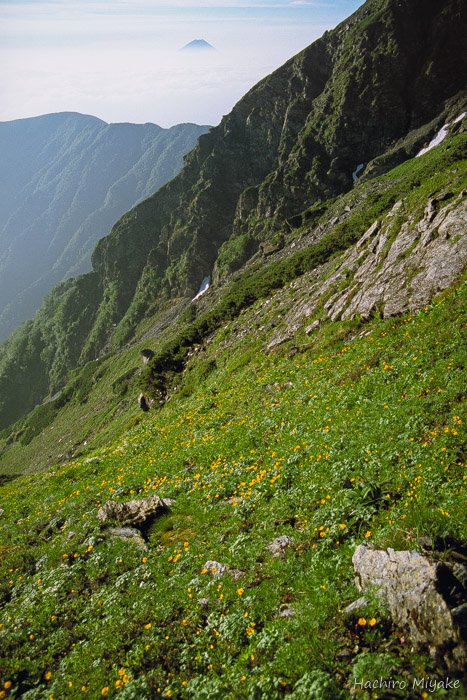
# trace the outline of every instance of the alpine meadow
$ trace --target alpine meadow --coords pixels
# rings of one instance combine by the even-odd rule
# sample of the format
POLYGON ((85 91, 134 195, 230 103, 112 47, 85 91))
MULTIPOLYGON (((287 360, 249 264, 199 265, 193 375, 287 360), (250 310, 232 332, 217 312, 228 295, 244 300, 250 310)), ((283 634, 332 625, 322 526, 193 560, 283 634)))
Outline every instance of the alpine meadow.
MULTIPOLYGON (((366 0, 356 12, 253 87, 215 128, 180 125, 169 145, 139 144, 130 163, 108 184, 112 206, 119 200, 121 179, 131 183, 132 206, 105 236, 96 214, 85 220, 86 244, 93 240, 92 271, 62 280, 48 291, 33 319, 22 322, 2 344, 0 356, 0 699, 53 700, 88 698, 207 700, 313 700, 466 697, 467 639, 467 541, 465 405, 467 304, 467 103, 466 2, 460 0, 366 0), (166 164, 175 148, 178 158, 195 134, 197 143, 159 188, 157 156, 166 164)), ((18 210, 27 235, 30 196, 18 210)), ((97 179, 92 144, 85 160, 97 179)), ((80 179, 80 192, 93 191, 93 184, 80 179)), ((109 132, 95 119, 88 128, 109 132)), ((42 199, 38 220, 49 210, 42 199)), ((47 191, 55 190, 52 167, 47 191)))

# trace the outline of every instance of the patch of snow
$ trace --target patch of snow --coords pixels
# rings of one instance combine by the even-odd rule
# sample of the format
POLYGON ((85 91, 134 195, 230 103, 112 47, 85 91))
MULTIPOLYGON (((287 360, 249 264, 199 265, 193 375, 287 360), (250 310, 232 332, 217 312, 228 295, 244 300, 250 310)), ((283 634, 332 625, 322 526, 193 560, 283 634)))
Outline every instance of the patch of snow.
POLYGON ((449 123, 446 123, 436 135, 432 140, 427 147, 421 149, 416 155, 416 157, 423 155, 442 143, 448 134, 449 130, 449 123))
POLYGON ((462 120, 462 119, 466 116, 467 112, 464 111, 460 116, 455 119, 453 123, 455 124, 462 120))
POLYGON ((352 173, 353 182, 356 183, 358 180, 359 174, 364 167, 364 163, 360 163, 352 173))
POLYGON ((199 290, 197 294, 192 300, 193 302, 197 299, 208 290, 210 286, 211 278, 212 277, 208 276, 203 279, 199 290))

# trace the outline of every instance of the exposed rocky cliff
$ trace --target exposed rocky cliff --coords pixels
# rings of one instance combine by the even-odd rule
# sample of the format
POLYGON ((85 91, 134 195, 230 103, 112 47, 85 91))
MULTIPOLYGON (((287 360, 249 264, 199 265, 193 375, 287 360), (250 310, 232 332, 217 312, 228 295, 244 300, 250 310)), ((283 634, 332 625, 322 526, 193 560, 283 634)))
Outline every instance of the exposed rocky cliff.
POLYGON ((309 291, 305 299, 289 310, 281 326, 273 334, 269 344, 271 349, 289 339, 322 308, 324 319, 341 320, 360 318, 366 320, 377 314, 386 318, 418 309, 430 303, 435 295, 451 286, 460 277, 467 266, 467 192, 464 190, 449 202, 449 192, 441 191, 429 200, 423 212, 415 210, 406 215, 402 224, 400 216, 406 202, 400 199, 382 220, 375 220, 355 246, 339 258, 329 270, 329 264, 305 276, 300 283, 300 287, 309 291))
MULTIPOLYGON (((447 0, 441 9, 435 0, 368 0, 355 14, 254 87, 218 126, 202 137, 179 176, 123 217, 108 236, 99 242, 92 257, 94 272, 53 292, 32 327, 28 327, 48 349, 34 365, 37 383, 45 387, 48 373, 54 378, 49 390, 57 389, 71 366, 91 360, 104 351, 130 341, 139 322, 172 304, 178 297, 194 297, 203 278, 211 274, 218 258, 224 263, 216 268, 216 280, 239 267, 255 252, 261 242, 313 222, 327 201, 351 189, 358 178, 366 180, 415 155, 449 117, 460 114, 466 69, 463 31, 467 10, 462 0, 447 0), (88 300, 88 309, 77 299, 80 293, 88 300), (68 309, 74 312, 63 314, 63 298, 68 309)), ((3 383, 13 383, 12 360, 2 362, 3 383)), ((14 356, 14 346, 21 343, 21 333, 8 344, 8 357, 14 356)), ((15 417, 32 405, 21 399, 15 417)), ((28 360, 23 366, 25 376, 32 371, 28 360)))

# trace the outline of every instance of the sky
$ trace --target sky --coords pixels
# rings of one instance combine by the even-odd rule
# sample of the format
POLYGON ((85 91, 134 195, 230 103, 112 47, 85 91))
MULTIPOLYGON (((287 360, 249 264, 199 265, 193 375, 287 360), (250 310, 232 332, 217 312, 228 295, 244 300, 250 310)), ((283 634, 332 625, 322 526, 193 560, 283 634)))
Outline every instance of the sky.
POLYGON ((0 122, 55 112, 69 111, 92 115, 109 122, 155 123, 166 128, 181 122, 215 125, 253 85, 356 10, 364 0, 171 0, 0 0, 0 122), (179 50, 194 39, 204 39, 216 49, 202 54, 179 50))

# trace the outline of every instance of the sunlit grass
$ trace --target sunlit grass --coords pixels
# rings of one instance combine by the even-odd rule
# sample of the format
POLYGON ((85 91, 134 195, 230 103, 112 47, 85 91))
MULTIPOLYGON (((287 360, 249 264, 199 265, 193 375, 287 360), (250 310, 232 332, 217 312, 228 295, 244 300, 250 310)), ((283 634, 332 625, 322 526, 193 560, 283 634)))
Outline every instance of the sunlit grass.
MULTIPOLYGON (((18 479, 1 488, 1 594, 4 602, 0 621, 1 671, 5 697, 145 697, 278 698, 294 691, 294 697, 347 697, 352 668, 384 666, 383 649, 391 637, 390 673, 415 673, 412 661, 377 602, 350 618, 340 611, 359 594, 354 590, 351 557, 357 543, 367 540, 381 546, 417 548, 420 535, 466 539, 465 480, 465 355, 461 336, 466 323, 466 287, 463 283, 414 316, 367 324, 362 338, 357 324, 348 324, 342 338, 339 323, 322 332, 322 342, 292 356, 264 354, 253 335, 236 344, 226 344, 227 330, 220 330, 205 353, 217 362, 200 387, 187 397, 173 398, 159 413, 150 413, 117 441, 48 473, 18 479), (173 511, 149 531, 147 552, 140 552, 131 542, 105 537, 95 515, 105 500, 144 498, 153 494, 174 498, 173 511), (266 547, 279 534, 292 538, 282 557, 274 558, 266 547), (206 562, 218 561, 237 573, 215 577, 206 562), (350 651, 345 663, 336 656, 342 649, 350 651), (355 651, 368 648, 370 661, 355 651)), ((424 673, 435 672, 428 656, 415 660, 424 673)))

